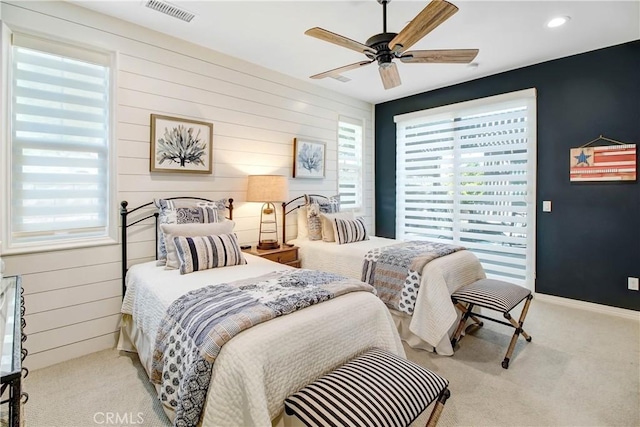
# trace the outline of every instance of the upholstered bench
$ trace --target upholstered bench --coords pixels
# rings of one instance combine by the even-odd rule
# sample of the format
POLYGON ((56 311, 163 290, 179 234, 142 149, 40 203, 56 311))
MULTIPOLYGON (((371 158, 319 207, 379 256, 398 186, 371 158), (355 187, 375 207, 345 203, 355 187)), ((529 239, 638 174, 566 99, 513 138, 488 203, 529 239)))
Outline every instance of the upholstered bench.
POLYGON ((457 328, 451 341, 453 348, 460 339, 467 321, 470 317, 478 326, 482 326, 482 322, 477 319, 479 317, 515 328, 511 341, 502 364, 503 368, 508 369, 510 360, 517 340, 521 333, 529 343, 532 338, 524 331, 522 327, 528 311, 530 303, 533 297, 530 290, 508 282, 490 279, 482 279, 459 289, 452 294, 452 299, 457 308, 463 312, 457 328), (475 306, 495 310, 501 312, 508 323, 477 313, 471 313, 475 306), (512 318, 509 312, 526 298, 518 323, 512 318))
POLYGON ((363 427, 388 426, 408 426, 437 398, 436 402, 426 426, 436 426, 444 405, 450 394, 447 380, 427 369, 407 360, 380 349, 372 349, 305 387, 285 400, 285 413, 308 426, 359 426, 363 427))

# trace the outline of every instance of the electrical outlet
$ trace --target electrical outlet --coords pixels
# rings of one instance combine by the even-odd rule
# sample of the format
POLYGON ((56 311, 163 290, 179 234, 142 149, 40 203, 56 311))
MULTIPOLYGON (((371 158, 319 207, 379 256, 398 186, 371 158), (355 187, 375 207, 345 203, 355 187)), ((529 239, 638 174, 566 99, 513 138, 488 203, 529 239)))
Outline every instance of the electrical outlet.
POLYGON ((637 291, 640 290, 639 279, 640 278, 632 277, 628 277, 628 289, 637 291))

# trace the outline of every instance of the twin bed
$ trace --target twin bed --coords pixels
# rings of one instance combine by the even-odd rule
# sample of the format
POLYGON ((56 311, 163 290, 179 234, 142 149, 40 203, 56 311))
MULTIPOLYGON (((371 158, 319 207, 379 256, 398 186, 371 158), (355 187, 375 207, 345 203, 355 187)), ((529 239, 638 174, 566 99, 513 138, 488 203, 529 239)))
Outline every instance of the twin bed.
MULTIPOLYGON (((461 250, 433 260, 425 265, 421 275, 420 286, 413 312, 410 314, 389 308, 402 340, 412 347, 436 352, 441 355, 452 355, 453 351, 449 339, 457 322, 458 314, 449 296, 461 287, 487 277, 477 257, 468 250, 461 250)), ((302 268, 314 269, 332 272, 360 280, 363 274, 363 261, 370 250, 399 244, 399 240, 371 236, 367 239, 346 244, 339 244, 322 240, 311 240, 310 232, 304 230, 306 215, 302 210, 312 201, 326 201, 332 199, 322 195, 313 194, 299 197, 282 204, 285 223, 283 227, 283 240, 298 247, 302 268), (297 238, 286 240, 286 222, 288 217, 297 216, 297 238)), ((322 227, 327 225, 323 222, 322 227)))
MULTIPOLYGON (((441 354, 453 354, 447 333, 457 317, 449 295, 461 286, 484 277, 484 273, 476 257, 465 249, 430 261, 423 269, 417 301, 411 315, 390 309, 372 292, 350 292, 257 325, 238 333, 220 349, 212 365, 206 398, 199 419, 201 425, 283 425, 283 403, 285 398, 325 374, 372 347, 378 347, 404 357, 401 338, 413 347, 435 350, 441 354)), ((235 282, 250 283, 263 283, 266 274, 292 274, 297 269, 244 253, 244 264, 205 268, 184 274, 178 269, 166 269, 155 261, 135 265, 127 269, 127 230, 131 226, 155 217, 156 229, 167 220, 149 203, 130 210, 124 201, 122 207, 123 292, 122 321, 118 350, 137 352, 148 375, 153 379, 158 360, 158 337, 166 322, 167 311, 185 294, 206 288, 223 287, 235 282)), ((365 255, 372 249, 398 244, 395 240, 372 237, 366 240, 345 244, 312 241, 300 235, 289 243, 298 246, 303 268, 332 272, 360 281, 365 255)), ((182 412, 164 398, 164 382, 153 381, 168 417, 173 421, 177 414, 183 422, 182 412)), ((215 203, 204 199, 177 198, 176 203, 198 203, 200 211, 186 210, 186 218, 201 215, 215 203)), ((216 220, 224 221, 224 209, 228 209, 228 220, 232 219, 233 201, 216 204, 223 211, 204 213, 204 217, 211 216, 216 220)), ((166 249, 167 242, 159 242, 156 256, 166 249)), ((167 199, 159 208, 173 207, 173 199, 167 199)), ((287 214, 303 205, 294 198, 293 208, 287 214)))
MULTIPOLYGON (((222 348, 214 362, 205 405, 200 419, 201 425, 283 425, 283 400, 312 381, 372 347, 382 348, 399 355, 405 354, 390 314, 382 302, 371 292, 352 292, 252 327, 237 335, 222 348)), ((181 275, 178 269, 166 270, 154 261, 136 265, 128 269, 124 284, 123 317, 118 349, 136 352, 150 377, 153 369, 155 339, 165 313, 174 300, 186 292, 208 285, 216 285, 259 276, 273 271, 294 270, 290 267, 244 253, 246 264, 214 268, 181 275)), ((131 210, 124 204, 121 210, 122 220, 123 260, 126 260, 126 242, 127 228, 153 217, 158 221, 157 212, 144 216, 145 208, 152 207, 150 203, 131 210), (130 221, 129 216, 132 212, 143 213, 142 217, 130 221)), ((164 403, 165 412, 172 421, 175 416, 174 408, 164 403)), ((232 202, 228 208, 232 217, 232 202)))
MULTIPOLYGON (((413 313, 409 314, 388 307, 402 339, 413 348, 436 352, 441 355, 453 355, 453 350, 450 343, 451 328, 457 323, 458 315, 449 295, 461 287, 486 277, 484 271, 476 256, 469 251, 463 250, 436 259, 428 263, 422 271, 422 275, 413 313)), ((372 249, 398 244, 397 240, 371 236, 369 240, 340 245, 319 241, 313 241, 306 239, 293 239, 288 242, 298 246, 302 268, 329 271, 360 280, 362 275, 364 257, 372 249)))

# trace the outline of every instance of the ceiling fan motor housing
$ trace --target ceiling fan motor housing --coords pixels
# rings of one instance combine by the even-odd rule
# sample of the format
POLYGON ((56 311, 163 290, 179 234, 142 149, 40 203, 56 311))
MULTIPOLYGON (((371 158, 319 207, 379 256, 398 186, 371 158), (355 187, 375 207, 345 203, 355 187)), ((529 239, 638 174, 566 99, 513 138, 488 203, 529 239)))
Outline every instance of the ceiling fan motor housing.
POLYGON ((396 56, 395 53, 390 50, 389 44, 398 33, 380 33, 371 37, 366 41, 366 45, 374 49, 376 53, 370 52, 365 52, 366 56, 373 60, 377 61, 379 65, 383 67, 388 66, 396 56))

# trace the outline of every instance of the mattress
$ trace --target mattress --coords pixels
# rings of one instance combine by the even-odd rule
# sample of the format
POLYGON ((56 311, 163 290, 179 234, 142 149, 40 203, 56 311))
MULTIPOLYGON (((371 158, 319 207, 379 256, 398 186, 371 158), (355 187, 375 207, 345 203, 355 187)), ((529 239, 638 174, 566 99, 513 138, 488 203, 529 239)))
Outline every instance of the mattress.
MULTIPOLYGON (((399 355, 405 354, 392 318, 383 303, 370 292, 353 292, 255 326, 237 335, 223 347, 214 365, 206 404, 201 420, 203 425, 268 425, 281 419, 284 399, 309 383, 371 347, 383 348, 399 355)), ((127 275, 127 290, 122 306, 123 320, 118 348, 127 351, 137 351, 144 367, 149 373, 155 335, 166 310, 173 301, 186 292, 204 286, 253 277, 290 267, 257 257, 245 254, 248 263, 244 265, 219 268, 182 275, 176 270, 165 270, 151 262, 131 267, 127 275)), ((172 420, 171 408, 164 408, 172 420)))
MULTIPOLYGON (((477 257, 471 251, 463 250, 436 259, 428 263, 423 270, 421 282, 413 315, 409 315, 390 309, 401 336, 411 347, 434 351, 442 355, 453 355, 449 337, 459 316, 450 298, 451 294, 461 287, 486 277, 485 273, 477 257)), ((370 236, 370 240, 340 245, 319 240, 295 239, 288 242, 299 247, 299 255, 302 267, 333 272, 357 279, 361 279, 364 255, 371 249, 397 244, 399 240, 370 236)))

